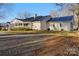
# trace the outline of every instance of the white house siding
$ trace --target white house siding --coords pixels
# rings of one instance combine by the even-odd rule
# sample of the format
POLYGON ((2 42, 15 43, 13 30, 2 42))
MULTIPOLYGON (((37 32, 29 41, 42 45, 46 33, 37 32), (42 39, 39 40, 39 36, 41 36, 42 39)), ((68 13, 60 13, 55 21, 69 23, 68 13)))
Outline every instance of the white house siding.
POLYGON ((24 23, 22 21, 16 19, 12 21, 11 20, 10 26, 11 28, 15 28, 20 27, 19 24, 20 23, 24 23), (17 23, 17 27, 16 25, 17 23))
POLYGON ((18 28, 19 27, 28 28, 32 29, 32 22, 26 21, 28 22, 24 22, 19 20, 13 20, 10 25, 11 28, 18 28), (27 26, 23 25, 25 24, 29 24, 27 26), (17 27, 16 25, 17 23, 17 27), (20 24, 22 25, 19 25, 20 24))
POLYGON ((71 23, 69 22, 62 22, 62 29, 65 31, 70 31, 71 29, 71 23))
POLYGON ((47 30, 47 25, 46 21, 42 21, 40 22, 41 24, 41 30, 47 30))
POLYGON ((48 22, 48 28, 50 28, 50 30, 59 31, 61 30, 60 25, 60 23, 58 22, 48 22), (54 28, 54 26, 55 26, 55 27, 54 28))
POLYGON ((48 28, 50 28, 50 30, 54 30, 54 31, 61 31, 61 29, 63 29, 63 31, 70 31, 71 30, 71 22, 48 22, 48 24, 49 25, 48 28), (54 24, 54 26, 53 25, 54 24), (60 25, 61 24, 61 26, 60 25), (55 27, 54 27, 55 26, 55 27))
POLYGON ((25 24, 29 24, 28 25, 23 27, 28 28, 32 29, 32 22, 24 22, 23 25, 25 24))
POLYGON ((68 22, 66 21, 62 22, 64 21, 60 22, 61 21, 53 22, 51 21, 47 22, 43 20, 44 21, 32 21, 34 22, 29 21, 25 21, 25 22, 20 20, 14 19, 15 20, 11 21, 10 26, 12 28, 23 27, 37 30, 47 30, 49 28, 51 30, 57 31, 61 31, 62 28, 64 32, 65 31, 70 31, 72 29, 71 26, 71 22, 74 23, 73 21, 68 21, 68 22), (24 26, 24 24, 27 24, 28 22, 28 26, 24 26), (20 22, 22 25, 23 26, 19 26, 20 22), (16 25, 17 23, 17 27, 16 25), (60 25, 61 23, 61 27, 60 25))
POLYGON ((46 21, 34 21, 32 27, 32 29, 39 30, 47 30, 46 21))
POLYGON ((37 30, 41 30, 41 25, 40 21, 35 21, 33 22, 32 23, 32 29, 37 30))

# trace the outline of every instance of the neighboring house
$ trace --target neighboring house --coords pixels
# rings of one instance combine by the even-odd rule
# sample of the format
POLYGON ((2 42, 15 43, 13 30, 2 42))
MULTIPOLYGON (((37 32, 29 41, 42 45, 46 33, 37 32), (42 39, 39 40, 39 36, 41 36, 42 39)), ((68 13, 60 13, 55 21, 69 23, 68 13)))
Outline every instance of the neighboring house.
POLYGON ((36 30, 47 30, 47 29, 55 31, 69 31, 73 30, 75 26, 74 18, 75 17, 71 15, 71 16, 55 17, 54 18, 50 16, 38 16, 24 19, 20 19, 16 18, 10 22, 10 27, 13 28, 17 28, 22 27, 31 29, 36 30))
POLYGON ((9 24, 7 23, 0 23, 0 30, 8 30, 8 28, 9 24))

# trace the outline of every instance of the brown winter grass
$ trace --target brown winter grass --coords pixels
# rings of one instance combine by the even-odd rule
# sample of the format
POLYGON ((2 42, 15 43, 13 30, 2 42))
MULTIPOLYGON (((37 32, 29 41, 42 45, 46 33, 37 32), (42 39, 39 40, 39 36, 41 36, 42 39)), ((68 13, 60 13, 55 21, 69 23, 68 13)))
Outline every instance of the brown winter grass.
POLYGON ((46 40, 47 41, 42 42, 42 47, 40 49, 33 51, 34 56, 35 55, 44 56, 72 56, 73 54, 73 56, 77 55, 75 56, 79 55, 79 51, 78 53, 79 49, 79 37, 73 36, 61 36, 54 38, 46 40))

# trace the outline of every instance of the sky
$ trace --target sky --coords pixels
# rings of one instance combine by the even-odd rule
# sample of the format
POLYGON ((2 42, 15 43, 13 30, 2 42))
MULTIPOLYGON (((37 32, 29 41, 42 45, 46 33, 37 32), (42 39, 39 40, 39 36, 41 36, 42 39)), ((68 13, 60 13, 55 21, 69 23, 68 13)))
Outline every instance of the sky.
POLYGON ((54 5, 56 4, 46 3, 14 3, 11 7, 10 11, 8 13, 8 17, 5 18, 7 19, 0 20, 0 23, 4 22, 2 23, 8 22, 14 19, 15 18, 17 18, 17 15, 22 12, 32 13, 30 14, 34 15, 35 14, 45 16, 45 15, 49 15, 49 14, 52 10, 56 10, 59 9, 59 6, 54 5))

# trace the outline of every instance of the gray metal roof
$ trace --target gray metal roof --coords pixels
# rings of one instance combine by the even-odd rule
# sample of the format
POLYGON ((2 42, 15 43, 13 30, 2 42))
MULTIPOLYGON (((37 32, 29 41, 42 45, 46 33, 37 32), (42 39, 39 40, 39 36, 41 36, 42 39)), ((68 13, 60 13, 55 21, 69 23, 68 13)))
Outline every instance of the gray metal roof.
POLYGON ((24 22, 29 21, 33 22, 31 21, 43 21, 44 20, 49 22, 50 21, 57 21, 55 22, 62 21, 69 21, 73 20, 74 16, 72 14, 71 16, 67 16, 59 17, 55 17, 53 18, 49 16, 38 16, 34 18, 35 17, 32 17, 24 19, 20 19, 16 18, 19 20, 23 21, 24 22))
POLYGON ((48 20, 49 16, 36 16, 38 17, 33 18, 35 17, 32 17, 24 19, 20 19, 16 18, 17 19, 25 22, 26 21, 38 21, 49 20, 49 18, 48 20))
POLYGON ((47 21, 53 21, 51 22, 57 21, 55 22, 59 21, 63 21, 61 22, 65 21, 69 21, 73 20, 74 16, 62 16, 64 17, 59 17, 51 18, 47 21))

